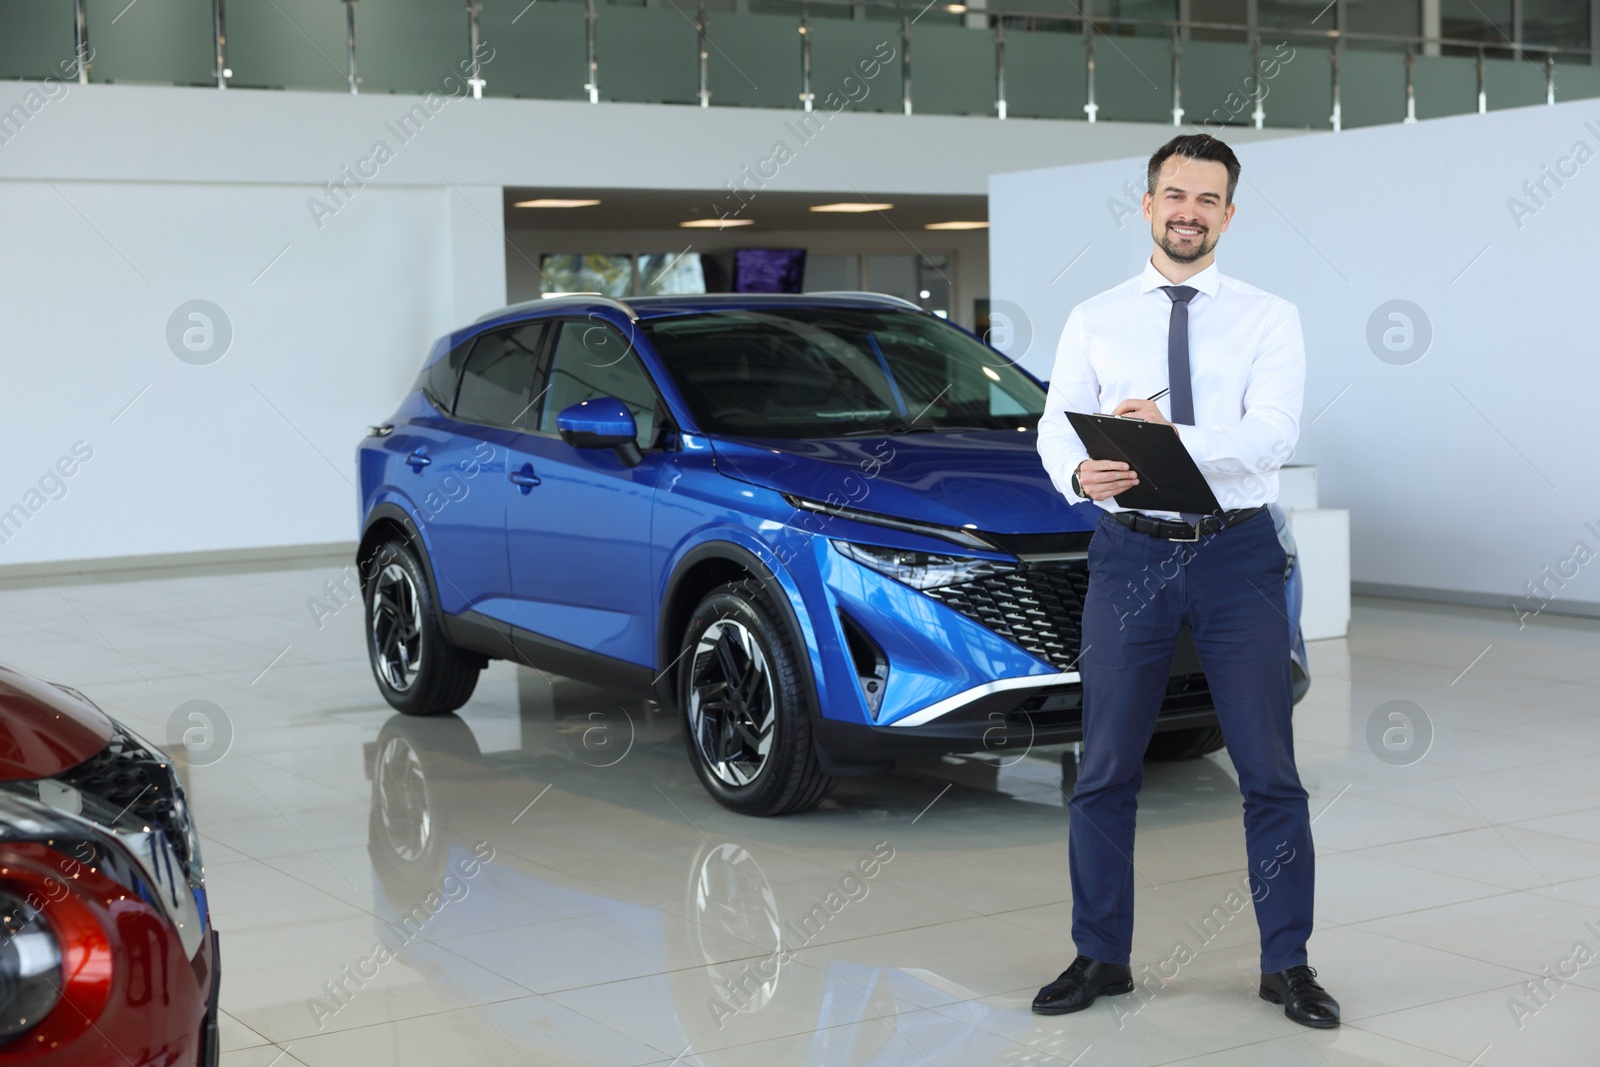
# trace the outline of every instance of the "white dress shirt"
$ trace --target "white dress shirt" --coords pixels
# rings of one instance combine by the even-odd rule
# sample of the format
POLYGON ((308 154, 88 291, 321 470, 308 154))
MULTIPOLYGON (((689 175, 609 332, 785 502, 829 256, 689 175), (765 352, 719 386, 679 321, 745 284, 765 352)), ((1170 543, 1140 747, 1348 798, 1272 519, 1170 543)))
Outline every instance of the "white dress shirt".
MULTIPOLYGON (((1277 469, 1290 457, 1297 441, 1303 397, 1305 358, 1299 312, 1293 304, 1221 273, 1214 262, 1184 282, 1198 291, 1189 304, 1189 344, 1195 425, 1175 428, 1224 509, 1247 508, 1277 500, 1277 469)), ((1149 397, 1168 386, 1168 333, 1172 302, 1160 287, 1172 284, 1148 262, 1142 274, 1086 300, 1072 310, 1061 335, 1050 380, 1046 408, 1038 427, 1038 452, 1054 485, 1072 505, 1089 499, 1072 491, 1071 475, 1088 454, 1064 413, 1070 411, 1109 413, 1125 399, 1149 397)), ((1109 497, 1096 504, 1107 511, 1125 510, 1109 497)), ((1170 420, 1170 394, 1155 403, 1170 420)), ((1176 518, 1175 512, 1151 512, 1155 518, 1176 518)))

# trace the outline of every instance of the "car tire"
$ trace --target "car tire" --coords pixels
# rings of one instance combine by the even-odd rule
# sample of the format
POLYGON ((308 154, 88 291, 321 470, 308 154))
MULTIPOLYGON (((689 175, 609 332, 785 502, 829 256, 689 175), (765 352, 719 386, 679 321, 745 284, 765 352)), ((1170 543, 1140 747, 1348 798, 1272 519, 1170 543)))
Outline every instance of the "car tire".
POLYGON ((693 611, 681 644, 678 691, 686 744, 692 765, 706 790, 722 805, 743 815, 770 816, 799 812, 817 805, 835 781, 824 773, 813 744, 804 681, 796 651, 798 644, 765 590, 752 580, 730 582, 710 592, 693 611))
POLYGON ((1165 731, 1153 734, 1144 758, 1155 761, 1179 761, 1199 758, 1224 747, 1223 735, 1220 726, 1206 726, 1165 731))
POLYGON ((482 657, 454 647, 446 637, 422 566, 413 550, 402 541, 389 541, 380 546, 372 557, 363 586, 366 637, 370 663, 382 695, 393 708, 407 715, 440 715, 455 711, 469 700, 485 662, 482 657))

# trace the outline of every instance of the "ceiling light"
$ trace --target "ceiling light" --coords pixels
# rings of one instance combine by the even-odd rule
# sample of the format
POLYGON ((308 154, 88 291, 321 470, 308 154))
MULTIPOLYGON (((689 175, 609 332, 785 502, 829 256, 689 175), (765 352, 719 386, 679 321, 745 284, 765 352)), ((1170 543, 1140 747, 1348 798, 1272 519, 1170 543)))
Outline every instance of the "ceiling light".
POLYGON ((969 230, 986 229, 990 224, 986 221, 951 221, 926 224, 924 228, 928 230, 969 230))
POLYGON ((541 198, 515 202, 514 206, 520 208, 579 208, 599 205, 601 201, 597 199, 574 199, 541 198))
POLYGON ((874 203, 863 201, 859 202, 843 202, 810 206, 809 210, 813 212, 836 213, 860 213, 889 210, 895 206, 891 203, 874 203))
POLYGON ((703 228, 718 229, 729 227, 752 225, 755 220, 749 219, 727 219, 707 218, 705 219, 696 219, 680 222, 680 228, 703 228))
POLYGON ((967 12, 967 6, 963 4, 956 3, 945 5, 945 10, 951 13, 960 14, 967 12))

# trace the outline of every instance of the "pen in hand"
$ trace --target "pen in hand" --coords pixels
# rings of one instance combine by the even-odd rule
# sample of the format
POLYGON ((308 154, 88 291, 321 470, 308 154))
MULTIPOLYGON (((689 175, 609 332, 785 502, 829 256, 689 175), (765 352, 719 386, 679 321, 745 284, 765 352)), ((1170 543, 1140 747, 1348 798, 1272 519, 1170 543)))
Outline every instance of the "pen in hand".
POLYGON ((1164 388, 1155 394, 1147 398, 1147 400, 1152 401, 1158 400, 1170 392, 1170 388, 1164 388))

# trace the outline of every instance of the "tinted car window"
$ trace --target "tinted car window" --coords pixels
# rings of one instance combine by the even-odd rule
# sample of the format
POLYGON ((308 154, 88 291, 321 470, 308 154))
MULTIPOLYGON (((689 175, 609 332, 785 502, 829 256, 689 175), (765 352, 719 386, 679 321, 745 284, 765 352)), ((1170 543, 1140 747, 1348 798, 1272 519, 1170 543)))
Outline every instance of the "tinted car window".
POLYGON ((485 334, 476 341, 466 362, 454 410, 457 419, 496 426, 523 427, 529 426, 540 343, 545 327, 543 322, 485 334))
POLYGON ((658 398, 653 384, 629 341, 622 332, 610 326, 591 322, 567 321, 560 326, 550 364, 547 389, 542 404, 538 429, 543 432, 556 433, 558 414, 570 405, 601 396, 610 396, 622 401, 634 415, 638 431, 636 439, 641 448, 650 448, 656 435, 658 398))
POLYGON ((447 414, 451 412, 454 404, 461 370, 472 347, 471 341, 458 346, 421 371, 414 387, 422 392, 435 407, 447 414))
POLYGON ((889 432, 906 429, 1014 429, 1034 426, 1043 410, 1045 389, 999 353, 938 318, 913 312, 816 308, 708 312, 653 320, 640 325, 706 432, 756 437, 796 438, 889 432))

